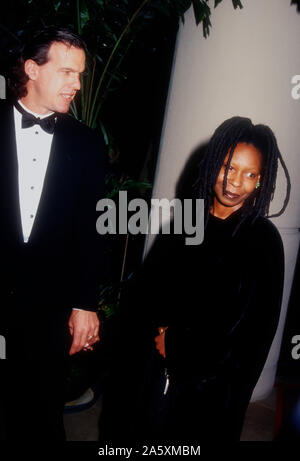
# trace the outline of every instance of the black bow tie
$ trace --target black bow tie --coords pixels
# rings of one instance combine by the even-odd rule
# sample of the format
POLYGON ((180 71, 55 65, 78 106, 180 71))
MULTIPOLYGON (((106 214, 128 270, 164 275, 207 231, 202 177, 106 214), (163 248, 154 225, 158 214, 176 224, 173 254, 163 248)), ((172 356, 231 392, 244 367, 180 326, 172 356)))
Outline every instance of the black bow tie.
POLYGON ((52 114, 42 119, 33 115, 29 113, 18 103, 16 103, 15 106, 18 111, 22 114, 22 128, 28 128, 33 126, 36 124, 40 125, 42 129, 46 132, 50 134, 53 134, 55 126, 57 114, 52 114))

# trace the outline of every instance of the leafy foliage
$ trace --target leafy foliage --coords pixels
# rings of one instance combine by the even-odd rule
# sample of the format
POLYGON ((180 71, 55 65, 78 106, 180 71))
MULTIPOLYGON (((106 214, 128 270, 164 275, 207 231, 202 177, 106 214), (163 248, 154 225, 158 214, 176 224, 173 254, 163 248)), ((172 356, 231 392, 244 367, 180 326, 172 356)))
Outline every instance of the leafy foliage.
MULTIPOLYGON (((2 32, 1 37, 11 52, 17 50, 20 45, 24 36, 30 35, 33 29, 51 24, 62 26, 68 26, 82 35, 87 43, 89 51, 87 62, 87 73, 82 79, 82 89, 81 94, 72 105, 73 115, 92 128, 100 127, 109 142, 109 135, 101 116, 104 103, 109 99, 110 94, 116 90, 127 77, 121 66, 131 50, 138 41, 143 31, 164 19, 184 22, 184 14, 192 5, 194 13, 196 24, 203 23, 203 33, 206 38, 211 28, 209 0, 27 0, 23 1, 13 0, 14 11, 21 11, 20 20, 14 19, 14 25, 3 22, 0 26, 2 32)), ((232 0, 234 8, 242 7, 240 0, 232 0)), ((222 0, 215 0, 214 7, 218 6, 222 0)))

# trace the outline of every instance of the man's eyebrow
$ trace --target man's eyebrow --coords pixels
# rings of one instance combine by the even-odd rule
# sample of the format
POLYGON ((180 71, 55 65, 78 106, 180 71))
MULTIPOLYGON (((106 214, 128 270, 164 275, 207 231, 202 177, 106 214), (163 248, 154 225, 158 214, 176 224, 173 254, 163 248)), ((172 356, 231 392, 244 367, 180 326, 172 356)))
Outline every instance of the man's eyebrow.
POLYGON ((86 72, 86 70, 84 70, 80 72, 79 72, 72 68, 67 67, 63 67, 59 69, 62 71, 68 71, 77 73, 81 74, 86 72))

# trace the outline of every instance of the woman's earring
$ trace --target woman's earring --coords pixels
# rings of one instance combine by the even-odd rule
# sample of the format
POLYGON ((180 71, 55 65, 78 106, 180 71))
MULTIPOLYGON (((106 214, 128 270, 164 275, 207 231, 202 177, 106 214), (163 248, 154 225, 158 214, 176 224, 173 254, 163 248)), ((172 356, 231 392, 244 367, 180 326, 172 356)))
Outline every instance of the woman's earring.
POLYGON ((260 182, 258 180, 255 187, 257 190, 260 186, 260 182))

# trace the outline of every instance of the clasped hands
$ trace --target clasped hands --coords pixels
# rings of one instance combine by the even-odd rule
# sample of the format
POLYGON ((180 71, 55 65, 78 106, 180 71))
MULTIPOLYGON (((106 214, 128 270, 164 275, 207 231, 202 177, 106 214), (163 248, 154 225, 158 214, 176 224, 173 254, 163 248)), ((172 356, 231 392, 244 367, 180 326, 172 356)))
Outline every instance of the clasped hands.
POLYGON ((93 346, 100 341, 99 332, 100 322, 97 313, 91 311, 81 310, 73 310, 70 316, 68 324, 70 333, 73 338, 72 344, 68 355, 73 355, 78 352, 82 350, 86 351, 89 350, 93 350, 93 346))
MULTIPOLYGON (((69 354, 72 355, 82 350, 93 350, 94 344, 100 341, 99 332, 100 323, 97 315, 95 312, 82 310, 73 310, 68 323, 70 333, 73 339, 69 354)), ((154 339, 156 344, 156 348, 162 357, 166 358, 165 345, 165 332, 168 327, 159 327, 158 330, 159 334, 154 339)))

